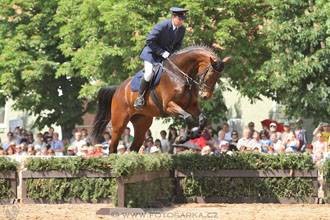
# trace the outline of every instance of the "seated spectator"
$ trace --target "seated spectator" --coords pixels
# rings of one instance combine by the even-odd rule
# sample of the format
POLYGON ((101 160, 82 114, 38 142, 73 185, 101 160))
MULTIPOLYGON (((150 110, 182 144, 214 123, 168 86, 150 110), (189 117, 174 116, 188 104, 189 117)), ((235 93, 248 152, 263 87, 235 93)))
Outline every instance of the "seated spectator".
POLYGON ((327 148, 327 144, 324 140, 322 134, 323 133, 317 133, 316 135, 317 141, 312 143, 313 147, 313 151, 314 153, 319 152, 326 153, 327 148))
POLYGON ((238 141, 237 147, 240 152, 245 150, 242 149, 241 151, 241 147, 243 147, 243 145, 246 149, 249 144, 251 140, 250 137, 250 129, 244 129, 243 133, 243 137, 240 139, 238 141))
POLYGON ((150 129, 148 129, 145 135, 145 140, 147 140, 151 138, 153 140, 154 140, 152 136, 152 133, 150 129))
POLYGON ((165 130, 163 130, 160 132, 161 140, 160 138, 162 152, 164 153, 168 153, 169 149, 169 143, 166 137, 167 134, 165 130))
POLYGON ((204 146, 201 152, 201 155, 205 155, 212 154, 213 153, 211 147, 207 145, 205 146, 204 146))
POLYGON ((44 138, 42 133, 38 133, 37 135, 37 139, 34 143, 35 150, 38 151, 39 151, 45 147, 45 142, 43 140, 44 138))
POLYGON ((237 147, 239 138, 238 137, 238 132, 235 130, 233 130, 231 134, 231 141, 229 143, 229 150, 232 151, 238 151, 238 148, 237 147))
POLYGON ((71 132, 72 136, 69 141, 69 144, 72 145, 72 144, 75 140, 75 133, 79 131, 75 128, 73 129, 72 130, 72 134, 71 132))
POLYGON ((262 130, 260 133, 261 138, 259 142, 259 143, 261 146, 261 152, 265 153, 269 153, 269 151, 273 152, 274 151, 273 148, 273 142, 270 138, 269 140, 269 134, 267 130, 262 130))
POLYGON ((14 134, 12 132, 8 132, 7 135, 7 141, 5 141, 2 145, 3 150, 6 151, 8 147, 9 147, 12 142, 16 143, 14 141, 14 134))
POLYGON ((29 156, 35 155, 35 152, 34 147, 31 143, 30 145, 29 143, 27 153, 29 156))
POLYGON ((145 147, 143 146, 141 146, 138 152, 138 154, 143 155, 145 154, 145 147))
POLYGON ((168 137, 169 147, 169 151, 167 151, 171 154, 175 153, 174 152, 174 148, 173 145, 175 141, 178 136, 177 131, 173 126, 172 128, 170 128, 168 137))
POLYGON ((92 145, 92 140, 88 133, 87 129, 83 128, 82 130, 81 128, 81 140, 83 140, 87 143, 87 147, 88 146, 92 145))
POLYGON ((27 143, 28 139, 27 138, 27 133, 26 132, 22 132, 22 137, 20 141, 20 144, 24 142, 27 143))
POLYGON ((125 153, 126 149, 125 145, 121 144, 119 146, 118 144, 117 151, 118 156, 119 155, 123 155, 125 153))
POLYGON ((80 156, 81 149, 83 146, 87 146, 87 145, 86 141, 82 140, 81 138, 82 136, 81 132, 76 132, 75 135, 75 140, 72 144, 72 146, 76 146, 78 148, 78 152, 77 155, 80 156))
POLYGON ((248 152, 247 146, 243 145, 241 145, 239 151, 240 152, 248 152))
POLYGON ((6 152, 6 155, 11 156, 15 154, 15 148, 16 144, 14 145, 10 145, 5 152, 6 152))
POLYGON ((15 155, 23 155, 23 150, 21 144, 19 144, 15 146, 15 155))
POLYGON ((75 154, 78 156, 86 156, 87 152, 88 152, 88 148, 87 144, 85 144, 80 148, 80 152, 78 149, 78 152, 75 154))
POLYGON ((273 143, 273 147, 274 153, 278 153, 278 150, 282 144, 280 140, 277 139, 277 135, 278 134, 274 133, 270 135, 270 139, 271 139, 273 143))
POLYGON ((48 149, 47 151, 47 155, 50 156, 55 156, 55 151, 52 149, 48 149))
POLYGON ((27 143, 28 145, 31 144, 33 145, 35 141, 34 140, 33 133, 32 132, 28 132, 27 135, 27 143))
POLYGON ((271 136, 272 134, 276 134, 277 138, 277 140, 281 140, 281 132, 278 132, 277 129, 277 124, 273 122, 270 124, 270 130, 269 135, 271 136))
POLYGON ((56 131, 53 135, 53 141, 52 139, 50 146, 51 144, 51 149, 54 150, 56 156, 63 156, 65 151, 64 142, 63 144, 62 140, 59 140, 59 135, 56 131))
POLYGON ((220 143, 223 141, 225 141, 225 137, 226 133, 222 130, 221 129, 218 133, 218 138, 216 139, 215 146, 213 146, 213 149, 220 149, 220 143))
POLYGON ((306 148, 307 144, 307 137, 306 130, 302 128, 303 122, 301 119, 297 119, 299 120, 296 120, 295 127, 296 127, 294 131, 295 131, 296 136, 299 142, 299 146, 298 149, 300 152, 304 152, 306 148))
POLYGON ((103 136, 104 140, 102 143, 103 146, 102 149, 105 155, 108 155, 109 153, 109 148, 111 141, 111 136, 109 132, 104 132, 103 136))
POLYGON ((260 140, 260 135, 258 131, 255 131, 253 134, 253 139, 250 141, 249 142, 247 145, 248 152, 249 151, 251 151, 253 147, 257 144, 259 144, 260 140))
POLYGON ((288 140, 287 135, 289 135, 291 132, 291 130, 289 122, 285 122, 283 126, 284 128, 284 130, 281 135, 281 140, 283 145, 285 145, 285 144, 287 141, 288 140))
POLYGON ((231 140, 231 131, 229 127, 228 123, 224 123, 222 126, 222 130, 225 134, 225 140, 228 142, 232 141, 231 140))
POLYGON ((152 138, 150 138, 146 140, 145 147, 145 151, 148 155, 150 152, 150 150, 153 145, 154 147, 154 143, 152 138))
POLYGON ((299 148, 299 142, 295 136, 295 134, 292 130, 287 136, 286 138, 287 140, 284 146, 285 146, 286 150, 287 148, 291 148, 292 149, 292 153, 296 153, 297 151, 298 146, 299 148))
POLYGON ((229 142, 227 141, 222 141, 220 144, 220 150, 216 150, 215 153, 217 152, 226 153, 230 155, 232 154, 232 151, 229 150, 229 142))
POLYGON ((102 150, 103 145, 101 144, 97 144, 93 147, 95 148, 94 152, 94 156, 98 157, 99 156, 103 156, 104 154, 102 150))
POLYGON ((252 151, 254 152, 261 153, 262 152, 261 149, 261 145, 260 144, 256 144, 252 147, 252 151))
POLYGON ((330 142, 329 143, 330 135, 330 130, 329 123, 325 122, 325 123, 320 122, 319 126, 314 130, 313 135, 315 136, 319 133, 323 134, 322 135, 322 139, 327 143, 327 148, 326 150, 327 152, 330 151, 330 148, 328 147, 330 142))
POLYGON ((70 156, 76 156, 74 152, 74 150, 73 146, 69 146, 67 150, 67 155, 70 156))
POLYGON ((250 122, 248 123, 248 127, 250 131, 249 135, 250 133, 249 139, 253 139, 253 133, 257 130, 253 129, 255 128, 255 126, 254 122, 250 122))
POLYGON ((86 157, 90 157, 94 156, 94 147, 93 146, 89 146, 86 154, 86 157))
POLYGON ((150 154, 154 154, 159 153, 159 148, 155 145, 153 146, 152 146, 150 150, 150 154))
POLYGON ((122 139, 125 143, 126 148, 128 148, 131 144, 134 138, 130 133, 131 131, 129 127, 127 127, 125 128, 121 141, 122 139))
POLYGON ((48 149, 46 147, 42 149, 41 152, 41 156, 48 156, 48 149))

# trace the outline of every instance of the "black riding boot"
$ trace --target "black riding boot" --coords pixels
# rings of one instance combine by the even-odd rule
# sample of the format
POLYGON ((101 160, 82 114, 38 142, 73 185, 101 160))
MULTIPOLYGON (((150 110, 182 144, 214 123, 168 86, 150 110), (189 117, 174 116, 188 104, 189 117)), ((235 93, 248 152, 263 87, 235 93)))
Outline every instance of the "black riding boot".
POLYGON ((138 110, 143 108, 143 107, 145 103, 144 96, 148 88, 149 84, 149 82, 145 81, 146 80, 142 77, 139 88, 138 92, 138 96, 134 104, 134 108, 138 110))

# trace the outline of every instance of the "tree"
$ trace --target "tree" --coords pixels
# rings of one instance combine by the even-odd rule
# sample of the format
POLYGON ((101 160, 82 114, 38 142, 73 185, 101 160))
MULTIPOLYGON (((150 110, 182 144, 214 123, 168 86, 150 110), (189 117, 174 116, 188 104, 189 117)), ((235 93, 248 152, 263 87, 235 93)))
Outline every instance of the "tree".
MULTIPOLYGON (((0 96, 2 100, 10 98, 15 99, 17 109, 27 110, 38 116, 36 126, 40 128, 54 123, 61 125, 67 132, 77 123, 81 122, 81 116, 93 106, 93 102, 86 107, 86 101, 95 99, 98 89, 105 85, 117 85, 127 78, 132 76, 141 68, 143 63, 139 56, 148 34, 156 23, 171 16, 170 7, 176 6, 190 9, 186 23, 187 31, 183 47, 198 44, 206 45, 213 48, 221 58, 229 55, 233 57, 231 64, 226 67, 225 76, 229 78, 229 82, 243 94, 256 99, 266 86, 259 79, 260 75, 258 71, 265 60, 270 57, 270 48, 266 46, 266 35, 260 31, 260 27, 264 22, 264 18, 269 6, 264 4, 264 0, 234 0, 180 1, 172 0, 165 2, 158 0, 151 1, 145 0, 118 1, 112 0, 51 0, 47 1, 37 0, 2 0, 4 6, 0 10, 1 23, 0 30, 0 62, 1 86, 4 91, 0 96)), ((222 91, 228 89, 220 80, 212 101, 202 102, 202 108, 211 122, 217 123, 225 119, 225 107, 222 91)))
POLYGON ((270 59, 265 62, 260 72, 260 76, 257 81, 264 83, 267 88, 263 93, 285 106, 285 110, 289 117, 295 117, 300 116, 317 120, 315 121, 329 120, 330 116, 330 57, 330 2, 325 0, 302 1, 304 0, 290 1, 271 0, 267 2, 271 9, 267 15, 267 24, 262 30, 267 36, 268 45, 272 50, 272 55, 270 59))
POLYGON ((72 74, 63 74, 63 70, 71 59, 70 57, 65 57, 59 48, 60 40, 57 36, 61 25, 52 17, 56 12, 58 6, 56 1, 29 0, 19 1, 3 1, 1 5, 0 14, 0 70, 1 78, 0 83, 3 91, 0 95, 2 103, 9 98, 13 99, 15 102, 14 108, 21 110, 26 110, 37 116, 35 126, 40 129, 48 125, 54 124, 61 125, 65 134, 71 134, 71 129, 78 123, 82 121, 81 117, 86 111, 85 104, 86 98, 77 99, 83 84, 88 83, 88 78, 82 77, 73 69, 70 70, 72 74))

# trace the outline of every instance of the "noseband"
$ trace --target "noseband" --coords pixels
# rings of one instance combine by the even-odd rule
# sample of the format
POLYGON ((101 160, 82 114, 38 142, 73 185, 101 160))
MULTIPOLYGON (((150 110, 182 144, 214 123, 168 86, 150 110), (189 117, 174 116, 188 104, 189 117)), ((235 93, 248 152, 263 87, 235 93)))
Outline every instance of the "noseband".
MULTIPOLYGON (((206 75, 210 68, 214 71, 218 73, 221 73, 221 71, 216 71, 210 63, 204 70, 197 74, 197 76, 201 79, 200 82, 196 80, 189 76, 185 73, 169 58, 167 58, 167 59, 172 66, 173 66, 186 78, 187 84, 190 88, 191 90, 192 82, 196 84, 199 88, 203 87, 211 91, 214 91, 215 89, 209 86, 205 83, 205 79, 206 75)), ((169 71, 168 69, 165 70, 169 71)), ((203 90, 204 92, 204 89, 203 90)))

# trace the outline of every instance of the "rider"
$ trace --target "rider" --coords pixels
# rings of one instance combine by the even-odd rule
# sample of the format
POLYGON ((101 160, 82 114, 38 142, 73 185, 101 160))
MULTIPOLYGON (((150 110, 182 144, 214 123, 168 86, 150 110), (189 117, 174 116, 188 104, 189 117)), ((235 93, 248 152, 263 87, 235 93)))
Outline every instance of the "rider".
POLYGON ((182 45, 182 41, 185 33, 185 27, 183 24, 186 19, 186 15, 187 9, 173 7, 171 8, 172 14, 171 19, 160 22, 155 26, 148 36, 146 40, 146 44, 140 56, 144 61, 144 75, 142 79, 139 87, 138 96, 133 106, 137 109, 142 109, 144 105, 144 95, 148 89, 149 83, 152 77, 153 66, 158 64, 164 59, 168 58, 172 54, 180 49, 182 45))

